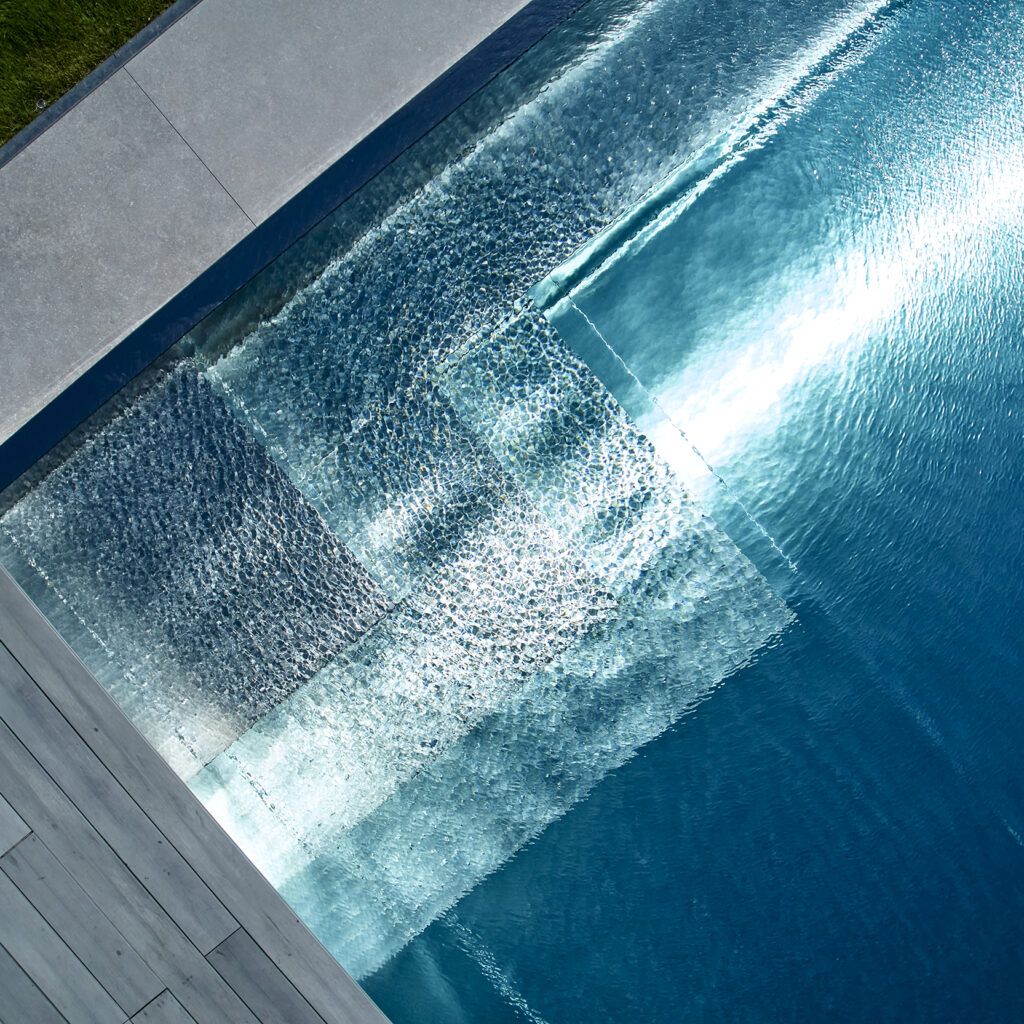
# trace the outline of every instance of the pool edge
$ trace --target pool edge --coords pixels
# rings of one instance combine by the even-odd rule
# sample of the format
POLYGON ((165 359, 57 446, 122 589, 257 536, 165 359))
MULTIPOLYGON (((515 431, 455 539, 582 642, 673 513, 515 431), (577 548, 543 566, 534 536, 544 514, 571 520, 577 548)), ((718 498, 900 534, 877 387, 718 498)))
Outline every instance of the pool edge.
MULTIPOLYGON (((164 352, 289 247, 586 2, 582 0, 529 0, 519 11, 289 199, 151 314, 127 333, 0 444, 0 493, 5 491, 110 398, 159 358, 164 352)), ((37 131, 29 132, 36 120, 0 151, 0 165, 9 161, 157 36, 195 6, 196 0, 182 0, 165 12, 169 19, 157 26, 158 18, 66 96, 68 104, 56 110, 37 131), (27 133, 32 136, 7 157, 6 149, 27 133)))

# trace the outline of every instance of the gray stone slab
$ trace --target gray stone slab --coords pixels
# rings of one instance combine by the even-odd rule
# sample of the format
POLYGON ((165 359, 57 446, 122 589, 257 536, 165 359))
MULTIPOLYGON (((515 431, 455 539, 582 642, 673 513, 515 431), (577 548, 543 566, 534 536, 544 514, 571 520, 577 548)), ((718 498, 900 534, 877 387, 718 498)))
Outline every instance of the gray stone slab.
POLYGON ((31 833, 28 827, 16 812, 4 798, 0 795, 0 855, 5 853, 31 833))
POLYGON ((239 929, 206 957, 217 971, 243 999, 264 1024, 323 1024, 323 1020, 278 969, 244 929, 239 929))
POLYGON ((0 947, 0 1024, 67 1024, 66 1020, 49 1001, 1 945, 0 947))
POLYGON ((0 872, 0 943, 25 972, 63 1015, 76 1024, 122 1024, 126 1015, 11 880, 0 872))
POLYGON ((48 849, 36 836, 31 836, 0 859, 0 869, 20 890, 128 1016, 135 1013, 157 996, 165 986, 48 849))
MULTIPOLYGON (((92 749, 291 982, 329 1024, 388 1024, 385 1016, 317 940, 135 728, 10 577, 0 567, 0 638, 92 749)), ((118 919, 97 899, 103 910, 153 966, 144 949, 124 929, 118 919)), ((5 730, 0 722, 0 791, 3 787, 5 730)), ((30 826, 35 825, 8 792, 11 802, 30 826)), ((109 887, 109 882, 101 875, 92 884, 109 887)), ((61 854, 42 832, 41 837, 60 858, 61 854)), ((90 888, 73 870, 77 880, 96 898, 90 888)), ((192 1010, 176 988, 177 997, 192 1010)), ((82 866, 95 874, 93 864, 82 866)))
POLYGON ((0 408, 0 442, 11 434, 119 340, 188 283, 252 228, 247 218, 124 69, 108 80, 5 166, 0 174, 0 355, 5 400, 0 408))
POLYGON ((195 1020, 180 1004, 169 991, 165 991, 131 1018, 131 1024, 196 1024, 195 1020))
POLYGON ((205 0, 131 61, 127 68, 253 220, 260 222, 524 6, 526 0, 436 0, 432 4, 403 0, 205 0))
POLYGON ((0 720, 0 787, 12 805, 124 937, 174 992, 181 1003, 203 1024, 258 1024, 254 1016, 107 845, 103 839, 37 763, 13 733, 0 720))
POLYGON ((11 654, 0 643, 0 719, 6 723, 55 782, 99 832, 125 864, 203 953, 210 951, 239 926, 191 866, 164 836, 88 747, 11 654))

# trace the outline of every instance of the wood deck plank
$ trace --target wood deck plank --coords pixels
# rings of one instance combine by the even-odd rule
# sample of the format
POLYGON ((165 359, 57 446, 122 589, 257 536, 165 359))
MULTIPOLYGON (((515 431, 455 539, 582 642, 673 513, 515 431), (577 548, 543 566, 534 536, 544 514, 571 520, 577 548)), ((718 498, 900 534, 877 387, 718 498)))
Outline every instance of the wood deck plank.
POLYGON ((108 845, 35 760, 8 727, 0 721, 0 789, 20 815, 113 924, 180 1001, 203 1024, 258 1024, 257 1020, 108 845))
POLYGON ((123 1024, 126 1015, 113 999, 13 882, 0 872, 0 943, 36 985, 68 1020, 78 1024, 123 1024))
POLYGON ((191 866, 169 842, 94 753, 87 746, 10 652, 0 643, 0 716, 36 759, 170 915, 203 953, 207 953, 239 926, 191 866))
POLYGON ((0 870, 13 882, 83 963, 129 1017, 156 997, 166 987, 37 836, 32 835, 0 859, 0 870))
POLYGON ((205 881, 231 913, 328 1024, 388 1024, 387 1019, 299 919, 132 724, 6 572, 0 568, 0 638, 93 751, 205 881))
POLYGON ((265 953, 244 929, 240 929, 228 938, 207 956, 208 961, 242 998, 264 1024, 323 1024, 323 1019, 310 1005, 269 959, 265 953))
POLYGON ((2 946, 0 946, 0 991, 3 997, 0 1001, 0 1024, 68 1024, 66 1020, 2 946))

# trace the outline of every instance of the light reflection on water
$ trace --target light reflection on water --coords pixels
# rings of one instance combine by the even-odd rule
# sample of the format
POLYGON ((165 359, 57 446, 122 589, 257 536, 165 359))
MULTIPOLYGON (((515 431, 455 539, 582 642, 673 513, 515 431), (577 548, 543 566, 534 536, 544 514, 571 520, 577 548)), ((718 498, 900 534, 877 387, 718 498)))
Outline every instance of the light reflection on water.
MULTIPOLYGON (((691 442, 800 570, 780 581, 801 622, 783 643, 592 794, 588 801, 459 906, 459 919, 517 981, 519 995, 548 1020, 723 1020, 1004 1021, 1024 1013, 1021 859, 1024 789, 1015 767, 1024 725, 1024 662, 1018 631, 1024 606, 1024 464, 1020 421, 1024 399, 1024 7, 1018 3, 910 3, 887 25, 873 49, 772 137, 580 287, 549 314, 567 341, 593 365, 668 457, 695 474, 691 442), (597 907, 563 906, 581 886, 599 895, 597 907), (629 369, 608 358, 599 332, 629 369)), ((435 966, 463 976, 434 928, 373 985, 435 966)), ((419 1008, 443 1005, 439 986, 426 985, 419 1008)), ((704 489, 713 508, 724 492, 704 489)))

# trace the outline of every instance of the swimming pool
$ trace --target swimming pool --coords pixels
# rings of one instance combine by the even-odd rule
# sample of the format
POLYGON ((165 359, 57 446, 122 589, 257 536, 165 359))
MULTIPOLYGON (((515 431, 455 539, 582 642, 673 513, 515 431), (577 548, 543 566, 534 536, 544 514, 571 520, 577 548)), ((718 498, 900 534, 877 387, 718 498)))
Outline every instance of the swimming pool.
POLYGON ((0 521, 4 562, 150 739, 394 1021, 497 1021, 887 1019, 1008 1020, 1021 1010, 1021 788, 1012 768, 1021 733, 1020 453, 1024 7, 1012 2, 701 4, 593 2, 395 167, 366 212, 346 211, 303 245, 298 284, 279 265, 124 399, 0 521))

